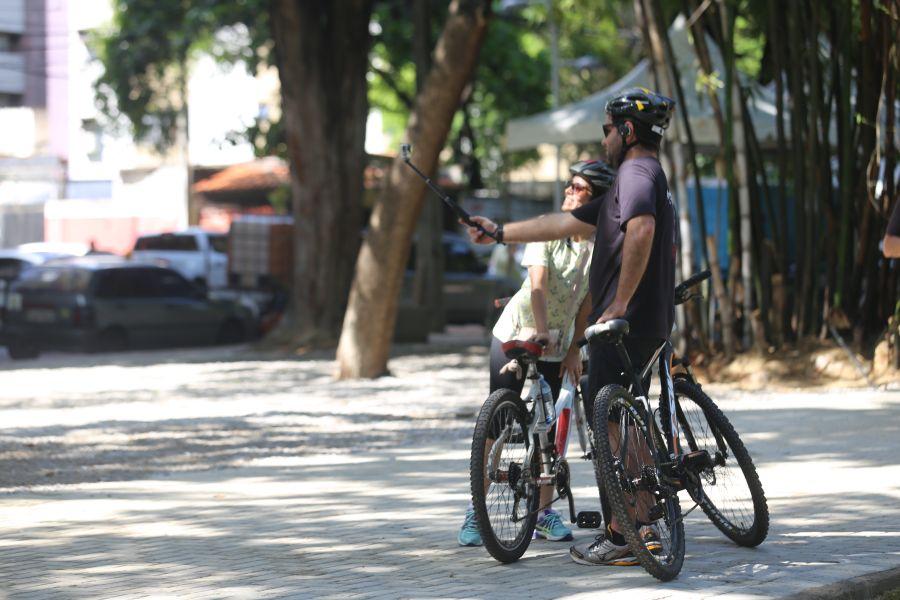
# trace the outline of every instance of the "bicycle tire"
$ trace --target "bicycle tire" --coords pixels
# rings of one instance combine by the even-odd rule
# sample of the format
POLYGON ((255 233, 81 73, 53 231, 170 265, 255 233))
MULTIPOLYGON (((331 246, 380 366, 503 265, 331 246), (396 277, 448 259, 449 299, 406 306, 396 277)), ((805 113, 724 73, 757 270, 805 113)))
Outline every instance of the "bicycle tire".
MULTIPOLYGON (((646 413, 629 392, 619 385, 606 385, 596 396, 594 406, 594 428, 597 457, 594 463, 605 490, 612 516, 622 526, 622 533, 637 560, 646 571, 661 581, 668 581, 677 577, 683 564, 685 549, 683 521, 677 491, 660 484, 659 457, 641 458, 639 444, 650 446, 644 427, 646 413), (635 517, 629 516, 629 508, 634 509, 641 498, 649 506, 651 497, 654 509, 662 514, 652 521, 660 537, 661 547, 657 553, 651 552, 641 539, 635 517), (619 444, 613 449, 609 436, 609 417, 612 413, 621 431, 635 432, 639 437, 638 444, 627 443, 624 448, 619 444), (647 479, 643 474, 649 471, 655 474, 656 483, 652 495, 640 496, 652 492, 637 490, 634 481, 647 479)), ((656 448, 660 440, 659 432, 654 432, 656 448)))
POLYGON ((691 451, 706 450, 713 456, 721 459, 725 464, 716 463, 712 468, 701 471, 702 498, 692 497, 715 526, 727 537, 740 546, 754 547, 762 543, 768 535, 769 515, 766 497, 751 457, 736 431, 722 411, 697 385, 684 378, 676 378, 674 385, 682 443, 687 442, 691 451), (726 449, 723 453, 720 443, 725 443, 726 449))
POLYGON ((530 544, 536 521, 540 490, 532 483, 539 474, 539 454, 535 445, 536 441, 528 435, 528 412, 517 394, 507 388, 492 392, 483 405, 474 429, 470 465, 470 481, 473 506, 484 546, 495 559, 504 563, 514 562, 522 556, 530 544), (525 462, 531 447, 535 448, 527 473, 525 462), (499 441, 503 446, 496 446, 499 441))

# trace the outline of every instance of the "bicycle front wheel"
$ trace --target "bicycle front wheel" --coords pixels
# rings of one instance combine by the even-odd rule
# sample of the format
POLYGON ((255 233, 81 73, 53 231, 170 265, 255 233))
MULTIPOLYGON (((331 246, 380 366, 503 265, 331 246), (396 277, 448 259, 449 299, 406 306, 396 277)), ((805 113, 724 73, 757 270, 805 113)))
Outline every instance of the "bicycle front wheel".
POLYGON ((506 563, 518 560, 529 546, 536 523, 539 495, 535 482, 540 473, 539 453, 528 433, 528 412, 518 395, 508 389, 500 389, 491 394, 482 407, 474 430, 470 467, 470 475, 472 499, 479 528, 485 548, 497 560, 506 563))
POLYGON ((698 472, 700 483, 699 490, 689 488, 692 498, 721 532, 738 545, 752 547, 759 545, 768 535, 769 516, 766 498, 755 467, 749 454, 737 433, 725 415, 698 386, 682 378, 677 378, 674 383, 678 421, 681 431, 682 446, 687 445, 691 451, 705 450, 710 455, 711 465, 698 472))
POLYGON ((662 482, 660 465, 653 449, 662 450, 661 441, 654 424, 649 423, 649 430, 653 432, 655 444, 648 437, 647 411, 625 389, 617 385, 606 385, 597 395, 594 405, 594 432, 597 457, 594 463, 605 491, 615 527, 626 539, 636 559, 651 575, 663 581, 669 581, 677 576, 682 567, 685 549, 683 522, 677 491, 662 482))

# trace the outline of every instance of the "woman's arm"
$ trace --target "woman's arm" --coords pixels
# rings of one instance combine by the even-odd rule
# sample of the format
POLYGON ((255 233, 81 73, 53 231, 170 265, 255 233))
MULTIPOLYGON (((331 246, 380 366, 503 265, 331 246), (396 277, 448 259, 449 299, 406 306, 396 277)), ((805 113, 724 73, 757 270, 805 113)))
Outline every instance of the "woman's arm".
POLYGON ((531 305, 534 318, 536 332, 535 339, 541 338, 545 344, 549 341, 549 333, 547 299, 548 277, 548 267, 533 265, 528 267, 528 272, 531 285, 531 305))

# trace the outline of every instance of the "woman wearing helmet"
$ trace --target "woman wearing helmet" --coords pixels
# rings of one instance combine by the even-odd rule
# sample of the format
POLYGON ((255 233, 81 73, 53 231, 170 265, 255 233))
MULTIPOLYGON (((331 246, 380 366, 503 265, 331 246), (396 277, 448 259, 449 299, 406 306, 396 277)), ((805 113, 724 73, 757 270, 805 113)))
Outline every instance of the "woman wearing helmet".
MULTIPOLYGON (((583 366, 574 331, 584 329, 591 303, 588 299, 588 277, 592 247, 589 237, 576 236, 562 240, 530 243, 526 245, 521 263, 528 268, 528 276, 517 293, 510 300, 494 327, 490 353, 490 392, 503 388, 520 393, 525 380, 518 374, 504 369, 509 361, 502 352, 502 343, 514 339, 528 339, 542 342, 546 348, 537 368, 550 385, 554 398, 559 395, 563 377, 568 376, 574 383, 580 379, 583 366)), ((616 173, 600 160, 580 161, 569 168, 571 178, 566 187, 562 211, 569 212, 605 194, 615 180, 616 173)), ((573 536, 556 511, 547 508, 541 515, 535 529, 537 536, 556 541, 570 540, 573 536)), ((482 545, 471 504, 458 537, 460 545, 469 546, 482 545)), ((544 486, 541 491, 541 506, 548 505, 552 498, 553 486, 544 486)))

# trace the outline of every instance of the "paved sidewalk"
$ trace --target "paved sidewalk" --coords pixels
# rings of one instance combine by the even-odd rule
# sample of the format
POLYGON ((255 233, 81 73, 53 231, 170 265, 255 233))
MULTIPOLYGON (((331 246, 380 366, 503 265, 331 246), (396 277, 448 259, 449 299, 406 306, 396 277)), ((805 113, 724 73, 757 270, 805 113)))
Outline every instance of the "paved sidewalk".
MULTIPOLYGON (((697 511, 686 519, 687 555, 682 573, 674 582, 660 584, 640 568, 593 568, 576 565, 567 558, 568 543, 536 541, 518 564, 500 566, 481 548, 458 548, 455 538, 467 500, 469 435, 486 386, 485 350, 473 347, 447 355, 402 356, 391 363, 395 376, 366 382, 332 382, 330 361, 249 361, 236 349, 135 354, 92 367, 97 358, 53 357, 0 370, 0 490, 4 509, 0 527, 0 597, 19 598, 317 598, 589 598, 778 598, 866 574, 900 567, 900 393, 857 391, 748 393, 707 388, 734 423, 754 457, 769 500, 772 522, 768 540, 754 551, 733 546, 697 511)), ((581 510, 598 506, 589 463, 574 463, 575 497, 581 510)), ((593 535, 589 530, 575 530, 579 539, 593 535)))

